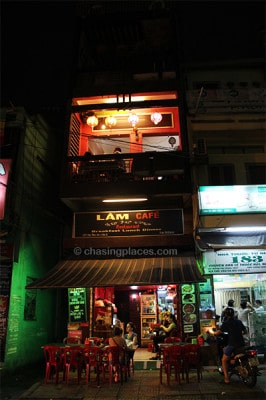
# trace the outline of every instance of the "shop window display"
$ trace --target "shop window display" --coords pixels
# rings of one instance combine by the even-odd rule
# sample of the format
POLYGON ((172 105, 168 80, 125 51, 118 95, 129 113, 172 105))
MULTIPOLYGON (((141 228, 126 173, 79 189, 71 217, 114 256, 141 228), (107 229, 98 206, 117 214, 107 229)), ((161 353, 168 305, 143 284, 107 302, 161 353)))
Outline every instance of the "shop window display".
POLYGON ((262 311, 260 312, 253 312, 249 314, 249 326, 250 344, 251 346, 255 346, 257 348, 258 352, 261 357, 265 358, 266 344, 266 311, 262 311))

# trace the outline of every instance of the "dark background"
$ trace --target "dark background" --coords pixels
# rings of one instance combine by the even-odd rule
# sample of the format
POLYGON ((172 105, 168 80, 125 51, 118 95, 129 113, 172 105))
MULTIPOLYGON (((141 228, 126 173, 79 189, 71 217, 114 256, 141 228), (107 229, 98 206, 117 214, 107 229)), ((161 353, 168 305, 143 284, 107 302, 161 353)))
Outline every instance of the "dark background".
MULTIPOLYGON (((75 7, 78 1, 1 1, 1 98, 2 106, 11 105, 47 109, 52 109, 64 107, 71 96, 74 79, 78 49, 79 30, 82 19, 77 14, 75 7)), ((232 59, 257 59, 265 58, 265 1, 212 1, 188 1, 174 1, 178 24, 178 30, 181 37, 180 57, 183 61, 191 63, 232 59)), ((157 7, 167 8, 167 1, 148 1, 151 5, 151 11, 157 7)), ((82 1, 93 7, 100 7, 102 1, 82 1)), ((121 1, 125 10, 128 3, 148 3, 144 0, 139 2, 121 1)), ((103 20, 109 17, 103 14, 103 20)))

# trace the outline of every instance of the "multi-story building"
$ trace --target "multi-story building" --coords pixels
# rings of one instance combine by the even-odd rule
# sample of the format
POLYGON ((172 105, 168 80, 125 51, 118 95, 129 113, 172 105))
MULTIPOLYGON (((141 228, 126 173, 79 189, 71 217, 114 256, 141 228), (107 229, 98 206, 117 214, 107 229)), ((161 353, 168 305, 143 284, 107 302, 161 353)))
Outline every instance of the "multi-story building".
MULTIPOLYGON (((173 2, 83 2, 79 4, 80 38, 72 98, 69 105, 68 123, 69 129, 65 138, 61 180, 60 197, 74 218, 64 231, 63 249, 59 263, 44 276, 42 269, 37 272, 40 278, 26 288, 58 289, 62 296, 58 302, 60 309, 67 308, 69 329, 77 328, 82 337, 99 332, 99 324, 105 325, 104 335, 109 335, 111 322, 116 317, 124 321, 133 320, 140 338, 146 343, 148 337, 143 337, 145 317, 140 320, 140 300, 144 293, 155 294, 159 311, 168 307, 178 318, 180 336, 184 338, 197 336, 201 328, 200 321, 204 316, 197 311, 187 313, 186 308, 197 310, 203 301, 207 300, 211 318, 215 316, 214 274, 207 272, 205 258, 206 242, 204 234, 216 235, 216 227, 227 227, 224 215, 199 216, 197 194, 198 186, 247 185, 265 185, 265 93, 264 60, 250 56, 249 61, 231 56, 226 62, 212 61, 220 52, 216 47, 204 63, 195 62, 189 51, 192 47, 183 17, 188 21, 188 9, 173 2), (206 287, 202 285, 202 274, 208 275, 206 287), (67 295, 69 304, 63 302, 67 295)), ((57 325, 67 330, 65 313, 57 315, 57 325)), ((263 237, 258 249, 265 249, 265 234, 262 229, 256 232, 263 237)), ((56 332, 47 336, 47 341, 62 332, 62 328, 56 327, 56 332)), ((254 226, 254 216, 246 216, 249 227, 254 226)), ((230 216, 238 227, 241 219, 230 216)), ((255 242, 249 242, 246 248, 255 247, 255 242)), ((263 226, 262 217, 257 226, 263 226)))
MULTIPOLYGON (((138 286, 138 291, 154 290, 153 286, 200 282, 195 256, 201 258, 197 238, 198 231, 201 227, 214 229, 217 225, 208 217, 201 217, 198 224, 197 207, 192 206, 198 187, 204 185, 234 185, 263 184, 265 180, 265 145, 264 141, 265 119, 263 60, 249 60, 248 64, 240 59, 202 63, 188 62, 189 56, 184 57, 188 40, 179 25, 180 17, 178 6, 157 4, 146 3, 140 7, 135 3, 111 5, 108 1, 96 7, 85 5, 81 8, 82 22, 77 73, 70 110, 69 133, 66 145, 67 164, 63 169, 61 198, 73 213, 72 236, 65 239, 63 259, 49 275, 39 282, 39 286, 70 287, 84 286, 91 289, 88 298, 104 297, 104 286, 112 287, 107 301, 130 304, 130 285, 138 286), (159 249, 165 251, 164 257, 143 257, 144 251, 159 249), (132 247, 138 250, 138 257, 126 252, 132 247), (124 257, 117 256, 117 250, 124 251, 124 257), (169 250, 176 250, 175 256, 169 257, 169 250), (120 148, 119 154, 113 154, 113 149, 120 148), (73 254, 78 247, 80 254, 73 254)), ((181 311, 176 311, 182 336, 198 334, 200 316, 196 315, 196 324, 189 327, 184 324, 181 311)), ((135 318, 136 325, 140 325, 134 311, 121 312, 121 305, 117 315, 123 320, 135 318)), ((182 308, 182 295, 177 285, 178 309, 182 308)), ((89 321, 89 330, 93 332, 93 311, 89 321)), ((216 307, 212 291, 210 301, 212 310, 216 307)), ((237 216, 235 226, 240 223, 237 216)))

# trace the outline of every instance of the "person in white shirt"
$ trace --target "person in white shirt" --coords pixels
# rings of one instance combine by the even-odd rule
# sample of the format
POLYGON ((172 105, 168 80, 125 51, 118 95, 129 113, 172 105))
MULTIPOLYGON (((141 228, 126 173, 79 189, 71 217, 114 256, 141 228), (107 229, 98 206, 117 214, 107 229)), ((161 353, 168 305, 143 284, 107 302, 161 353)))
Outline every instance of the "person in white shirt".
POLYGON ((247 305, 250 309, 251 307, 251 310, 256 312, 260 312, 264 311, 264 308, 262 304, 262 301, 257 299, 256 301, 255 299, 255 306, 252 306, 251 303, 247 302, 247 305))
POLYGON ((253 308, 249 302, 245 301, 241 301, 240 305, 240 309, 238 311, 238 319, 240 319, 245 327, 248 328, 248 316, 253 310, 253 308))
POLYGON ((255 300, 255 306, 254 308, 256 312, 259 312, 264 311, 264 306, 263 308, 262 301, 260 300, 255 300))

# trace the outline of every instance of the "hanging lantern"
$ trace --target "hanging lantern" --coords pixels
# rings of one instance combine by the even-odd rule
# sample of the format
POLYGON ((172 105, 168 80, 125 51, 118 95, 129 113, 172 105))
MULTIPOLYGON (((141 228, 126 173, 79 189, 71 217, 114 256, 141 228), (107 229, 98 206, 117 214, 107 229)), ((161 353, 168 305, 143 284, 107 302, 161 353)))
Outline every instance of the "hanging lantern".
POLYGON ((116 124, 117 122, 115 117, 113 116, 109 116, 105 118, 105 125, 110 128, 114 128, 112 127, 116 126, 116 124))
POLYGON ((90 116, 89 116, 86 121, 87 124, 93 128, 94 127, 98 125, 98 118, 94 115, 90 116))
POLYGON ((137 114, 131 113, 128 118, 128 122, 133 126, 131 127, 135 127, 139 121, 139 117, 136 115, 137 114))
POLYGON ((153 112, 151 115, 151 120, 155 125, 159 124, 162 120, 162 116, 161 113, 157 112, 153 112))

